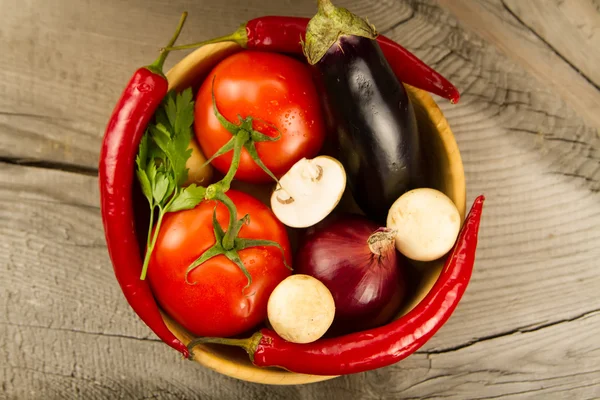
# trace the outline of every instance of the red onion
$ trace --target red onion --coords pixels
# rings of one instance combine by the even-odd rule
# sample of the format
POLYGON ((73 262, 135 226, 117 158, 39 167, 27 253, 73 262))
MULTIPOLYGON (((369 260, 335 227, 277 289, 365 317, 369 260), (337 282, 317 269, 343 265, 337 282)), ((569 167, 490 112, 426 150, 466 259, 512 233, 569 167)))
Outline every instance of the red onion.
POLYGON ((356 331, 383 324, 389 321, 397 310, 404 296, 405 286, 400 265, 401 259, 395 248, 395 232, 387 228, 381 228, 375 223, 360 215, 344 215, 309 232, 298 252, 294 272, 313 276, 322 282, 331 292, 335 301, 336 311, 334 323, 334 331, 356 331))

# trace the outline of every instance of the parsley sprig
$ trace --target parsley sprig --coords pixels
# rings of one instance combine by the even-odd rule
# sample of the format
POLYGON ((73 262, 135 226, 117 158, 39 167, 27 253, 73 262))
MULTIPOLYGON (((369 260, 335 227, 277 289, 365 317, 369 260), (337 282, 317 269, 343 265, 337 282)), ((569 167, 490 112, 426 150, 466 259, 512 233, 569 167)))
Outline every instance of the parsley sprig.
POLYGON ((190 156, 192 151, 189 146, 194 115, 194 104, 192 90, 188 88, 180 93, 169 92, 156 112, 154 120, 148 127, 140 143, 136 163, 136 173, 143 193, 150 205, 150 221, 147 242, 147 247, 140 279, 145 279, 150 258, 156 242, 163 218, 166 213, 194 208, 205 197, 206 188, 192 184, 183 188, 188 176, 188 171, 186 163, 190 156), (157 226, 153 231, 155 217, 157 226))

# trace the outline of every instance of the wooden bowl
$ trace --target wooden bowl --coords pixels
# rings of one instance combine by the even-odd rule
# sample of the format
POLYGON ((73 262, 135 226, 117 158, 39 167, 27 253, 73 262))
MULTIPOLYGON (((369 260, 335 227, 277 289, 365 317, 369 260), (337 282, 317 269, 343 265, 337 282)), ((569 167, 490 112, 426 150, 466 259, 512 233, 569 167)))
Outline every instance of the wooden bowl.
MULTIPOLYGON (((407 89, 413 103, 423 144, 430 169, 429 186, 442 191, 453 200, 464 220, 466 202, 465 181, 462 161, 456 141, 441 111, 428 93, 406 85, 407 89)), ((253 366, 244 352, 240 349, 214 345, 202 345, 195 348, 195 360, 201 364, 220 373, 243 380, 266 384, 305 384, 330 379, 334 376, 323 376, 299 374, 275 368, 262 368, 253 366)), ((171 88, 179 91, 191 86, 197 88, 215 65, 224 58, 242 49, 235 43, 220 43, 205 46, 193 52, 177 64, 166 74, 171 88)), ((419 277, 418 284, 411 297, 399 312, 398 317, 405 314, 420 302, 429 291, 439 276, 444 260, 439 260, 431 263, 420 263, 414 267, 419 277)), ((163 314, 167 327, 186 345, 193 337, 167 315, 163 314)))

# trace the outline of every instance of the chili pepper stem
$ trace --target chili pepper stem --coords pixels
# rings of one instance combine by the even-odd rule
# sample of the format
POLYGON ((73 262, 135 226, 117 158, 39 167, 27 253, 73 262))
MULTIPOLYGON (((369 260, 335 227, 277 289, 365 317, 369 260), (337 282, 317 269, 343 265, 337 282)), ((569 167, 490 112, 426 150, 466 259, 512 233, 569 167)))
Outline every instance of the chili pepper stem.
POLYGON ((182 14, 175 32, 173 36, 168 43, 166 47, 161 49, 159 57, 151 64, 146 67, 148 69, 153 72, 164 76, 163 69, 164 63, 170 51, 167 49, 173 46, 180 34, 188 14, 187 12, 183 12, 182 14))
POLYGON ((194 339, 188 343, 187 347, 190 353, 190 359, 193 358, 193 348, 200 344, 217 344, 240 347, 244 349, 248 354, 251 360, 254 361, 254 355, 257 350, 263 336, 261 332, 256 332, 251 337, 243 339, 208 337, 202 337, 194 339))
POLYGON ((161 51, 174 51, 179 50, 192 49, 204 46, 204 45, 218 43, 229 41, 233 42, 239 45, 243 48, 247 48, 248 36, 246 30, 246 25, 244 22, 237 30, 230 34, 215 38, 199 42, 184 45, 176 46, 172 46, 172 45, 162 48, 161 51))

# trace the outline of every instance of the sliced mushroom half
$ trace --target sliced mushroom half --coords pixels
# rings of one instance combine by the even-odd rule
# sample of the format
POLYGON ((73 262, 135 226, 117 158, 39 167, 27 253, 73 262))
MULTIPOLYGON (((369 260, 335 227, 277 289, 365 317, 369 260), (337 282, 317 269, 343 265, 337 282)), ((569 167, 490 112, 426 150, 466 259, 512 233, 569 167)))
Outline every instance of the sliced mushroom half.
POLYGON ((342 164, 337 160, 328 156, 319 156, 313 159, 302 158, 280 179, 280 183, 276 188, 271 197, 271 207, 274 213, 281 222, 290 227, 301 228, 309 227, 323 220, 338 204, 344 192, 346 184, 346 175, 342 164))

